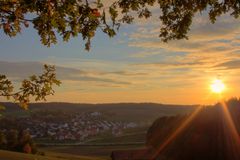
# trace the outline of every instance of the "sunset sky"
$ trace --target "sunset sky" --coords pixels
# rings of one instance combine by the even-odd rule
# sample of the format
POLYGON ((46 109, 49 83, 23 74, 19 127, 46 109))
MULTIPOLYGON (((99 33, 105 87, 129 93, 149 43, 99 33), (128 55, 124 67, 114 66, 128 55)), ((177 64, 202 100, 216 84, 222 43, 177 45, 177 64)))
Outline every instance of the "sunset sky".
POLYGON ((222 97, 226 98, 240 95, 240 25, 239 20, 234 19, 227 15, 220 17, 215 24, 211 24, 204 13, 195 17, 189 36, 189 40, 171 41, 168 43, 162 43, 158 37, 160 23, 158 16, 154 16, 148 20, 136 20, 134 25, 123 25, 116 37, 110 39, 102 33, 98 32, 92 43, 92 49, 88 52, 84 50, 84 44, 80 37, 70 40, 67 44, 60 40, 57 45, 48 48, 42 45, 36 31, 30 27, 14 38, 9 38, 0 31, 0 73, 5 74, 17 84, 23 79, 32 74, 41 73, 42 64, 52 64, 56 65, 58 78, 63 82, 62 86, 56 89, 56 95, 48 97, 48 101, 52 101, 90 103, 149 102, 183 104, 208 104, 216 102, 219 98, 219 95, 212 93, 210 89, 210 85, 213 79, 218 78, 222 79, 226 86, 226 90, 222 93, 222 97))

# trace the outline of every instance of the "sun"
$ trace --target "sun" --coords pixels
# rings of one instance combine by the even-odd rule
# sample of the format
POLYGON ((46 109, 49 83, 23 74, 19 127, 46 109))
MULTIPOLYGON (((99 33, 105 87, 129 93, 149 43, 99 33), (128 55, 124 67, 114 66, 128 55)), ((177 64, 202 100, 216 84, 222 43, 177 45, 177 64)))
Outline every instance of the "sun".
POLYGON ((223 92, 225 88, 225 86, 223 82, 221 81, 223 80, 218 79, 214 79, 216 80, 213 80, 210 86, 211 87, 211 91, 214 93, 218 93, 219 94, 223 92))

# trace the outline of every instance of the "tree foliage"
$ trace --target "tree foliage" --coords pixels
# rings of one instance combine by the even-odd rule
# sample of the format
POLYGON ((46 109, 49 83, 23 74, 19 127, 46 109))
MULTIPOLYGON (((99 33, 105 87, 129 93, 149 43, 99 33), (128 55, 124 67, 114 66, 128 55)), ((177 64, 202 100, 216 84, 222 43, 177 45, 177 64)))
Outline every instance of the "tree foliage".
POLYGON ((21 86, 18 91, 15 91, 14 88, 13 84, 10 80, 9 81, 5 75, 0 75, 0 96, 6 97, 8 100, 12 99, 22 107, 22 108, 27 109, 29 102, 32 97, 36 100, 34 101, 46 100, 46 96, 55 94, 54 93, 53 86, 58 85, 59 86, 61 82, 56 78, 55 69, 55 67, 53 66, 44 65, 44 72, 42 75, 38 76, 34 75, 32 76, 27 79, 23 80, 21 86))
POLYGON ((20 33, 23 27, 28 27, 30 22, 36 30, 37 30, 43 44, 48 46, 57 43, 57 35, 60 35, 64 41, 68 41, 72 37, 80 35, 85 42, 85 48, 89 51, 91 40, 94 36, 97 29, 100 29, 109 36, 112 37, 115 35, 121 24, 133 22, 137 14, 137 18, 148 18, 153 15, 150 6, 157 5, 159 6, 159 19, 161 23, 159 28, 160 32, 159 37, 165 42, 176 39, 187 39, 187 35, 195 15, 204 11, 208 12, 209 18, 213 24, 219 16, 229 12, 231 16, 238 18, 240 13, 240 0, 167 0, 117 0, 109 6, 104 6, 101 0, 0 0, 0 26, 8 36, 12 37, 20 33))
POLYGON ((15 151, 30 154, 35 154, 39 153, 37 150, 36 144, 34 143, 32 138, 30 134, 27 130, 23 130, 19 131, 15 129, 11 129, 13 130, 0 131, 0 149, 5 150, 15 151))

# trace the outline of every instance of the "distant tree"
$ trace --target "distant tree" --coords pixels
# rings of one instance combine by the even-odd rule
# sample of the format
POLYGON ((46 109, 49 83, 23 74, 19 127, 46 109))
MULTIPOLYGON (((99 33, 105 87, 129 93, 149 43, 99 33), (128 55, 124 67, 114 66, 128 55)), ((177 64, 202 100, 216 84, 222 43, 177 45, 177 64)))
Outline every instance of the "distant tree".
POLYGON ((34 75, 29 78, 22 81, 22 84, 19 90, 17 91, 14 90, 14 87, 11 81, 7 79, 8 78, 4 75, 0 75, 0 97, 6 97, 9 101, 9 99, 13 99, 13 101, 19 104, 22 108, 27 109, 29 103, 31 98, 35 98, 35 101, 46 100, 46 96, 55 94, 54 93, 53 86, 58 85, 59 86, 61 82, 56 78, 55 70, 55 66, 49 66, 45 65, 44 68, 45 70, 43 74, 39 76, 34 75))
POLYGON ((36 154, 37 152, 37 148, 31 137, 30 133, 26 130, 24 130, 20 132, 19 137, 18 145, 19 151, 20 152, 32 154, 36 154))
POLYGON ((57 43, 57 39, 56 34, 60 35, 64 41, 68 41, 71 37, 75 37, 80 34, 86 42, 85 46, 88 51, 90 48, 90 43, 98 28, 111 37, 115 35, 121 24, 128 23, 128 24, 132 23, 135 18, 133 15, 137 15, 138 18, 148 18, 153 14, 149 6, 158 5, 159 9, 161 25, 159 28, 160 32, 160 37, 164 42, 175 39, 187 39, 187 35, 195 15, 204 11, 208 12, 209 18, 213 24, 218 17, 229 12, 231 16, 238 18, 240 13, 240 0, 156 0, 116 0, 109 6, 104 6, 103 1, 101 0, 0 0, 0 26, 7 35, 11 37, 15 36, 21 32, 22 27, 29 27, 29 23, 32 23, 33 27, 37 30, 43 44, 48 46, 57 43))
POLYGON ((206 107, 202 107, 196 115, 191 120, 188 125, 182 125, 188 120, 191 115, 167 117, 161 117, 156 120, 149 129, 147 133, 147 137, 146 142, 147 146, 154 149, 156 154, 154 159, 165 160, 201 160, 205 159, 218 160, 240 160, 240 145, 237 137, 233 131, 234 129, 236 131, 238 136, 240 133, 240 99, 236 98, 232 98, 227 101, 210 106, 206 107), (229 122, 229 117, 226 116, 225 106, 233 122, 229 122), (177 129, 181 128, 183 127, 182 131, 177 132, 177 129), (231 125, 234 125, 233 129, 231 125))
POLYGON ((32 152, 32 149, 30 145, 28 144, 30 143, 26 143, 23 147, 23 152, 29 154, 33 153, 32 152))
POLYGON ((13 130, 7 130, 4 132, 0 131, 0 149, 8 150, 13 151, 14 151, 31 154, 37 154, 39 153, 37 149, 36 145, 33 140, 30 134, 27 130, 24 130, 20 131, 16 129, 11 129, 13 130))
POLYGON ((6 138, 5 134, 1 131, 0 132, 0 149, 5 149, 7 141, 6 138))
POLYGON ((30 143, 31 139, 31 135, 30 134, 27 130, 24 130, 20 132, 19 137, 19 144, 23 146, 28 143, 30 143))
POLYGON ((9 131, 8 131, 6 135, 7 141, 7 145, 6 149, 8 150, 15 151, 17 150, 18 142, 18 136, 19 132, 16 130, 11 130, 9 131))

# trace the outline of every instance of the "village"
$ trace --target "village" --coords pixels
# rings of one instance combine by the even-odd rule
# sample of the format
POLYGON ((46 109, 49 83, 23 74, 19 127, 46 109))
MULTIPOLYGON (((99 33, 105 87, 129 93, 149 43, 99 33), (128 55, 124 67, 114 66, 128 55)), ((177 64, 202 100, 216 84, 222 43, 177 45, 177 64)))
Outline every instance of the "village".
POLYGON ((124 130, 131 128, 135 128, 139 126, 137 123, 131 122, 112 121, 106 120, 101 112, 91 112, 89 113, 75 114, 70 116, 68 119, 64 119, 60 121, 52 121, 41 119, 36 117, 32 117, 22 118, 18 120, 21 124, 25 124, 24 125, 34 139, 44 139, 53 140, 59 142, 67 141, 84 142, 91 138, 102 134, 109 133, 113 136, 121 136, 124 130))

